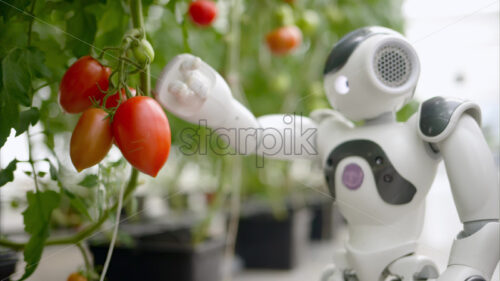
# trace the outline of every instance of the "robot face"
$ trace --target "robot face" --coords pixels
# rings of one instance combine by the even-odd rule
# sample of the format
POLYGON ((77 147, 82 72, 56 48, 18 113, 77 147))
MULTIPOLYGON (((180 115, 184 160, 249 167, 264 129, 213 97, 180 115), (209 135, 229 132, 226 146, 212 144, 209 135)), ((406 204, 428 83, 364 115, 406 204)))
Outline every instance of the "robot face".
POLYGON ((370 27, 356 30, 343 37, 334 47, 327 60, 324 72, 324 84, 328 99, 333 107, 350 119, 359 120, 375 118, 384 113, 397 111, 412 97, 419 75, 420 67, 417 55, 409 43, 399 34, 389 29, 377 27, 370 27))

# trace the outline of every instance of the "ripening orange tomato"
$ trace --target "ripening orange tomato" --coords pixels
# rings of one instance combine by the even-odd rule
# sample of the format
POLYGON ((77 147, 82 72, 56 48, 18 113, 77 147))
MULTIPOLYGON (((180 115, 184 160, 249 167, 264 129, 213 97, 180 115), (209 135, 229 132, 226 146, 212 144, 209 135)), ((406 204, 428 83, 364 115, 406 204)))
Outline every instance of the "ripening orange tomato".
POLYGON ((280 55, 284 55, 289 53, 295 49, 301 44, 302 40, 302 31, 297 27, 292 25, 278 28, 270 32, 266 36, 266 41, 269 48, 273 54, 280 55))
POLYGON ((111 124, 106 112, 99 108, 90 108, 83 112, 72 134, 70 145, 70 154, 72 162, 78 172, 79 172, 98 163, 106 156, 112 145, 113 139, 111 124))
POLYGON ((67 280, 68 281, 87 281, 87 278, 86 278, 79 273, 75 272, 75 273, 70 274, 67 280))

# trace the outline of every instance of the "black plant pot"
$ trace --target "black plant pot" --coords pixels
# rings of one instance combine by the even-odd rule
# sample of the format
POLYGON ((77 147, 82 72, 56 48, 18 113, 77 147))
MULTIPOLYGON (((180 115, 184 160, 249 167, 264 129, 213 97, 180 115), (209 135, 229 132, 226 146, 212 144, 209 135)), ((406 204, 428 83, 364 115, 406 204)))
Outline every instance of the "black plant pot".
POLYGON ((18 261, 18 256, 16 252, 12 250, 8 249, 0 249, 0 280, 10 281, 10 276, 15 273, 16 265, 18 261))
POLYGON ((342 228, 346 223, 338 208, 330 198, 323 196, 312 195, 306 199, 307 205, 310 210, 312 215, 311 224, 310 239, 313 241, 325 241, 330 240, 334 238, 338 229, 342 228))
POLYGON ((310 239, 314 241, 329 240, 333 238, 333 205, 331 202, 328 204, 321 204, 319 201, 318 204, 310 205, 309 207, 311 211, 312 215, 311 224, 310 239))
MULTIPOLYGON (((107 280, 111 281, 134 280, 163 281, 220 281, 221 275, 222 260, 225 246, 224 240, 220 239, 207 240, 197 245, 190 244, 190 229, 173 229, 155 225, 142 225, 135 225, 130 233, 135 241, 135 245, 130 247, 120 246, 115 247, 107 274, 107 280)), ((108 250, 109 244, 92 242, 89 247, 94 257, 94 264, 98 267, 104 264, 108 250)))
POLYGON ((308 209, 304 208, 293 209, 289 208, 287 212, 288 214, 284 219, 278 219, 268 210, 263 212, 262 207, 260 212, 244 212, 240 219, 235 249, 237 254, 243 261, 245 268, 276 269, 293 269, 301 261, 307 247, 309 238, 309 223, 310 215, 308 209))

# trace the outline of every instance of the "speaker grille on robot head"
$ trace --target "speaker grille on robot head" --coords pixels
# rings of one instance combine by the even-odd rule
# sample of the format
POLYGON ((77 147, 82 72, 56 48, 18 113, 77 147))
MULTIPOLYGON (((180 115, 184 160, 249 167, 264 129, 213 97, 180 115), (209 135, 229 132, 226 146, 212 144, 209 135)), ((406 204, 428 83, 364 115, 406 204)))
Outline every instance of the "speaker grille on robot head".
POLYGON ((411 73, 411 61, 406 50, 395 44, 388 44, 380 47, 377 51, 375 57, 374 66, 377 77, 382 83, 390 87, 399 87, 408 81, 411 73))

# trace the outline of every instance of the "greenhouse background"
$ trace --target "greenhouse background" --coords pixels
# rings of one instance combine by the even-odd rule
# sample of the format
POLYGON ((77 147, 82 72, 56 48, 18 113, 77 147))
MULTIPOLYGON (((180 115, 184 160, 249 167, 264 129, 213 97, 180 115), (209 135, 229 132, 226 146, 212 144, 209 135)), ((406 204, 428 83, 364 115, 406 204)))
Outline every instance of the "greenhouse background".
MULTIPOLYGON (((473 100, 479 104, 483 113, 482 128, 498 166, 500 162, 500 57, 499 2, 489 0, 467 1, 441 0, 368 0, 362 1, 296 0, 294 6, 279 0, 217 0, 218 16, 212 27, 200 27, 183 18, 188 6, 187 1, 144 1, 146 36, 155 50, 155 58, 151 65, 151 81, 153 88, 164 66, 177 54, 188 52, 200 57, 223 75, 232 89, 234 96, 257 116, 276 113, 292 113, 306 116, 316 109, 330 107, 324 93, 322 78, 325 59, 338 39, 350 31, 368 25, 386 26, 402 32, 414 46, 421 62, 421 75, 412 103, 398 114, 399 120, 406 120, 416 109, 420 102, 437 95, 458 97, 473 100), (275 56, 268 50, 264 40, 266 33, 290 19, 302 29, 303 39, 301 46, 291 55, 275 56)), ((254 209, 265 210, 277 219, 290 216, 290 209, 317 201, 330 201, 319 164, 304 160, 289 162, 265 159, 265 169, 256 168, 254 156, 234 156, 225 150, 220 153, 209 151, 204 155, 184 155, 180 133, 197 126, 183 121, 168 112, 173 144, 168 161, 155 179, 141 174, 137 192, 122 213, 125 224, 155 221, 167 225, 189 225, 191 232, 179 239, 200 243, 210 239, 233 235, 237 239, 238 218, 254 209)), ((285 269, 246 269, 242 258, 238 256, 238 247, 224 251, 220 266, 225 280, 243 281, 258 280, 274 281, 317 280, 326 264, 331 262, 333 249, 343 244, 347 236, 344 222, 335 207, 330 212, 332 222, 327 237, 298 246, 300 254, 285 269)), ((32 132, 40 132, 50 129, 58 161, 65 167, 64 180, 72 192, 84 197, 102 191, 100 186, 81 187, 80 183, 89 175, 98 174, 98 167, 93 167, 80 174, 74 169, 68 154, 71 131, 77 121, 76 117, 63 112, 57 103, 58 83, 51 81, 34 95, 33 104, 46 118, 32 127, 32 132)), ((435 257, 441 271, 446 267, 453 238, 461 229, 445 170, 442 163, 427 200, 426 219, 419 252, 435 257)), ((47 52, 46 65, 52 74, 52 80, 61 78, 64 72, 61 66, 69 66, 76 58, 90 52, 90 47, 72 40, 59 26, 64 26, 69 14, 58 8, 44 15, 32 26, 37 35, 32 44, 43 51, 56 48, 60 53, 47 52), (76 45, 70 53, 64 49, 65 44, 76 45)), ((96 49, 119 44, 128 26, 126 1, 108 0, 89 4, 81 10, 82 14, 96 19, 95 26, 82 27, 95 30, 95 35, 82 40, 91 40, 96 49)), ((33 189, 32 176, 24 172, 31 168, 27 163, 19 163, 14 180, 1 188, 0 234, 23 238, 24 226, 22 212, 26 206, 25 192, 33 189)), ((66 280, 68 275, 85 265, 77 246, 46 247, 36 272, 27 280, 66 280)), ((14 159, 29 159, 26 133, 17 137, 13 131, 0 151, 0 167, 4 168, 14 159)), ((54 232, 68 233, 78 229, 86 219, 71 207, 54 210, 52 226, 54 232)), ((0 58, 6 54, 6 50, 24 39, 16 39, 19 32, 26 28, 22 24, 0 22, 0 58)), ((114 146, 105 161, 120 165, 108 179, 119 182, 129 175, 124 163, 119 163, 120 151, 114 146)), ((46 136, 40 134, 33 137, 36 158, 53 158, 46 146, 46 136)), ((98 237, 110 238, 113 220, 107 223, 98 237)), ((88 31, 68 26, 67 31, 87 36, 88 31)), ((46 163, 40 163, 36 168, 48 174, 51 167, 46 163)), ((24 265, 21 257, 15 277, 21 277, 24 265)), ((67 5, 59 1, 45 1, 47 6, 67 5)), ((125 233, 117 239, 125 245, 130 237, 125 233)), ((1 12, 11 9, 0 0, 1 12)), ((308 213, 303 223, 313 220, 312 214, 308 213)), ((139 80, 131 78, 131 86, 139 85, 139 80)), ((208 137, 207 142, 217 142, 216 137, 208 137)), ((498 266, 493 280, 499 280, 498 266)), ((112 65, 112 56, 103 56, 112 65)), ((210 134, 209 130, 201 130, 203 136, 210 134)), ((118 190, 108 191, 116 197, 118 190)), ((244 226, 242 217, 240 227, 244 226)))

